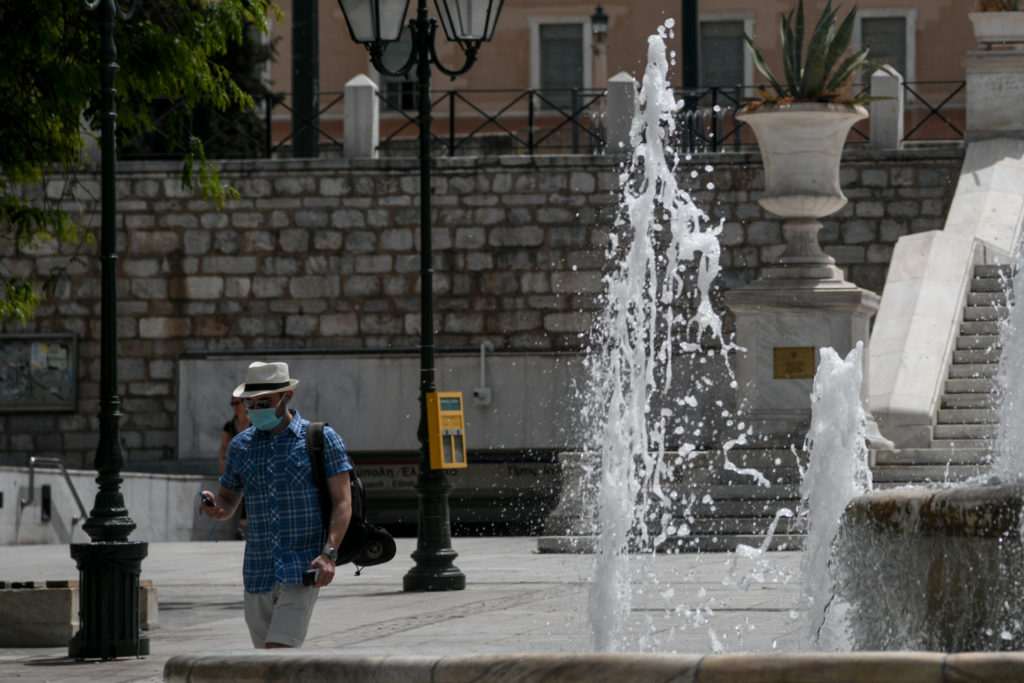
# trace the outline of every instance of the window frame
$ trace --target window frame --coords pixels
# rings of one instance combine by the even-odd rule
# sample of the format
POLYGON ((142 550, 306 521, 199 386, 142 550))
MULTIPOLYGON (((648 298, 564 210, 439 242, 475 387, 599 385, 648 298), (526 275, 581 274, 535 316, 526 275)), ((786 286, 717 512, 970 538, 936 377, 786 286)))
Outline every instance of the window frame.
MULTIPOLYGON (((755 16, 752 12, 700 12, 698 18, 698 24, 721 22, 742 22, 744 35, 754 36, 755 16)), ((751 97, 756 92, 754 86, 754 67, 752 57, 744 44, 741 49, 743 62, 743 97, 751 97)), ((702 57, 702 46, 698 43, 698 55, 702 57)), ((699 87, 708 87, 712 84, 707 84, 700 81, 699 87)), ((698 30, 698 42, 703 32, 698 30)))
POLYGON ((916 30, 917 8, 903 7, 905 8, 858 8, 853 31, 852 42, 853 50, 857 52, 863 49, 863 42, 862 23, 863 19, 896 18, 903 18, 905 22, 906 73, 902 74, 904 82, 912 82, 916 80, 916 30))
POLYGON ((580 15, 576 16, 532 16, 528 18, 530 37, 530 90, 541 90, 541 52, 540 29, 541 25, 564 24, 576 24, 581 25, 582 37, 581 45, 583 69, 581 89, 588 90, 594 89, 593 78, 593 34, 591 21, 589 16, 580 15))

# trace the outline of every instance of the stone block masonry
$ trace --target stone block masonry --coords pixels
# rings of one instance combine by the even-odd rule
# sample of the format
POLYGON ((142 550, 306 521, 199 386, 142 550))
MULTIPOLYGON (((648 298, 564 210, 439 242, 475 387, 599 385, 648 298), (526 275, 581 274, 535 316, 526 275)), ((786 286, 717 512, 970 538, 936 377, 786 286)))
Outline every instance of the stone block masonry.
MULTIPOLYGON (((225 161, 220 174, 241 196, 220 209, 179 186, 180 166, 162 162, 121 163, 118 170, 119 327, 121 434, 129 462, 177 459, 175 360, 182 351, 415 348, 419 341, 419 162, 413 159, 347 160, 225 161)), ((437 158, 432 181, 436 340, 439 346, 469 346, 489 339, 498 350, 581 350, 601 304, 602 278, 611 268, 605 253, 616 218, 621 157, 519 157, 437 158)), ((901 151, 849 151, 841 179, 850 204, 824 221, 821 242, 858 285, 880 293, 895 240, 905 234, 941 228, 960 169, 961 148, 901 151)), ((88 254, 25 327, 8 323, 2 332, 73 332, 79 335, 78 413, 0 414, 0 464, 23 465, 30 455, 61 457, 72 467, 90 467, 98 439, 100 264, 88 254)), ((756 205, 763 181, 758 154, 699 156, 679 164, 680 179, 714 224, 723 221, 721 289, 749 283, 780 250, 780 221, 756 205)), ((17 253, 8 241, 0 241, 2 268, 43 278, 67 260, 50 248, 17 253)), ((98 191, 65 200, 81 222, 99 231, 98 191)), ((93 190, 99 181, 98 168, 82 175, 93 190)))

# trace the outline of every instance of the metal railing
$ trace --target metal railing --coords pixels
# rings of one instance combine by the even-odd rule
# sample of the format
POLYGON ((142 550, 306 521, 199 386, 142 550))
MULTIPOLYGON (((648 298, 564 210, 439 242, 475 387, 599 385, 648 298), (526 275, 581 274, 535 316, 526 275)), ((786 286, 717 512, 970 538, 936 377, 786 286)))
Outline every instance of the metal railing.
POLYGON ((56 465, 60 469, 81 514, 72 516, 72 531, 77 523, 87 518, 87 512, 63 462, 57 458, 34 456, 29 458, 29 473, 28 498, 19 500, 22 509, 33 504, 35 497, 35 488, 34 484, 36 464, 56 465))
MULTIPOLYGON (((486 136, 493 143, 495 139, 501 141, 493 147, 508 153, 536 154, 540 153, 603 154, 606 147, 606 132, 604 126, 604 109, 605 91, 573 88, 562 90, 510 90, 436 91, 431 111, 445 112, 443 118, 447 120, 447 133, 444 137, 432 132, 432 140, 451 156, 471 147, 476 150, 488 145, 472 145, 486 136)), ((379 143, 379 147, 384 154, 397 147, 396 143, 417 133, 415 112, 403 107, 384 93, 379 92, 383 114, 392 113, 405 121, 379 143)))
MULTIPOLYGON (((491 153, 520 154, 602 154, 606 152, 605 90, 564 89, 537 89, 515 90, 434 90, 431 110, 436 123, 431 139, 436 153, 451 155, 491 153)), ((323 155, 340 155, 343 145, 342 127, 344 92, 322 92, 316 118, 294 124, 291 100, 283 94, 268 95, 254 110, 233 117, 203 104, 191 115, 194 122, 201 119, 208 158, 265 158, 291 155, 290 145, 301 131, 316 130, 323 155)), ((683 103, 677 118, 674 142, 682 153, 712 153, 753 149, 754 139, 734 117, 746 94, 755 92, 754 86, 734 85, 675 91, 683 103)), ((902 141, 962 140, 965 81, 929 81, 904 83, 908 130, 902 141)), ((414 154, 418 132, 415 111, 407 106, 412 98, 378 91, 381 107, 381 128, 386 133, 378 145, 384 155, 414 154)), ((122 142, 118 153, 122 159, 180 158, 186 152, 162 126, 183 104, 167 106, 154 121, 154 130, 122 142)), ((857 141, 868 141, 867 125, 853 129, 857 141)), ((867 85, 856 85, 855 92, 866 91, 867 85)))

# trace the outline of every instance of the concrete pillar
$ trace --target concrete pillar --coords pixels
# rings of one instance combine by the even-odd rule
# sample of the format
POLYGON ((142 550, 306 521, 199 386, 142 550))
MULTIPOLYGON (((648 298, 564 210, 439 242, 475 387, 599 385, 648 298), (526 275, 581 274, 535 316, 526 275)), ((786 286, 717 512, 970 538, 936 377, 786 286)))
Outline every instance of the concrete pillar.
POLYGON ((991 138, 1024 137, 1024 124, 1019 113, 1024 109, 1024 51, 1012 50, 981 50, 967 52, 963 61, 966 73, 967 115, 965 138, 967 142, 991 138))
POLYGON ((344 99, 345 106, 344 115, 344 158, 377 158, 379 138, 379 101, 377 95, 378 87, 374 81, 364 74, 359 74, 345 84, 344 99))
POLYGON ((899 149, 904 135, 904 115, 905 103, 903 83, 903 76, 891 66, 885 65, 872 73, 870 87, 871 97, 887 98, 870 103, 870 146, 875 149, 899 149))
POLYGON ((607 90, 606 125, 607 129, 607 150, 609 154, 617 154, 628 153, 630 149, 630 130, 636 106, 637 88, 637 83, 633 77, 627 73, 621 72, 608 79, 607 90))

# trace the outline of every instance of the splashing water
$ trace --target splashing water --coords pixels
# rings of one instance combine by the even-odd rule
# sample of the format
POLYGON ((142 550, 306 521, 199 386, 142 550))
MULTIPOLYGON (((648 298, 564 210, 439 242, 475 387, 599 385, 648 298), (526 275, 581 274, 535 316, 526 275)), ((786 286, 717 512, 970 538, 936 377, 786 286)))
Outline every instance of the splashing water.
POLYGON ((831 348, 820 348, 820 364, 813 381, 811 425, 806 445, 811 455, 801 483, 801 516, 806 519, 807 537, 801 563, 809 642, 823 650, 841 651, 850 649, 843 618, 845 606, 833 600, 834 588, 833 553, 842 515, 850 500, 871 490, 872 484, 865 433, 866 416, 861 403, 863 345, 859 341, 844 360, 831 348))
POLYGON ((1016 261, 1018 272, 1013 278, 1009 301, 1009 314, 1002 322, 1000 327, 1002 346, 997 380, 1001 397, 996 445, 991 472, 1006 483, 1019 483, 1024 476, 1024 450, 1020 446, 1024 441, 1024 364, 1020 357, 1020 349, 1024 347, 1024 308, 1017 303, 1024 301, 1024 277, 1020 273, 1024 244, 1018 248, 1016 261))
POLYGON ((722 325, 708 294, 719 269, 721 225, 709 226, 707 216, 677 184, 675 167, 678 162, 667 143, 675 128, 675 115, 679 108, 669 83, 665 39, 673 24, 669 21, 648 39, 648 61, 631 130, 632 158, 619 180, 623 188, 621 208, 608 254, 619 261, 619 268, 606 278, 606 309, 598 325, 588 362, 591 372, 588 405, 583 416, 596 443, 589 445, 601 464, 597 498, 599 534, 594 578, 589 595, 589 613, 597 651, 609 651, 621 648, 620 629, 630 613, 632 598, 629 577, 630 549, 653 553, 667 538, 671 514, 662 512, 653 527, 648 524, 651 509, 667 509, 674 503, 669 488, 675 467, 697 448, 693 443, 670 443, 700 430, 686 418, 694 413, 697 402, 689 388, 673 386, 673 360, 680 354, 700 352, 702 336, 719 340, 723 359, 730 346, 722 338, 722 325))

